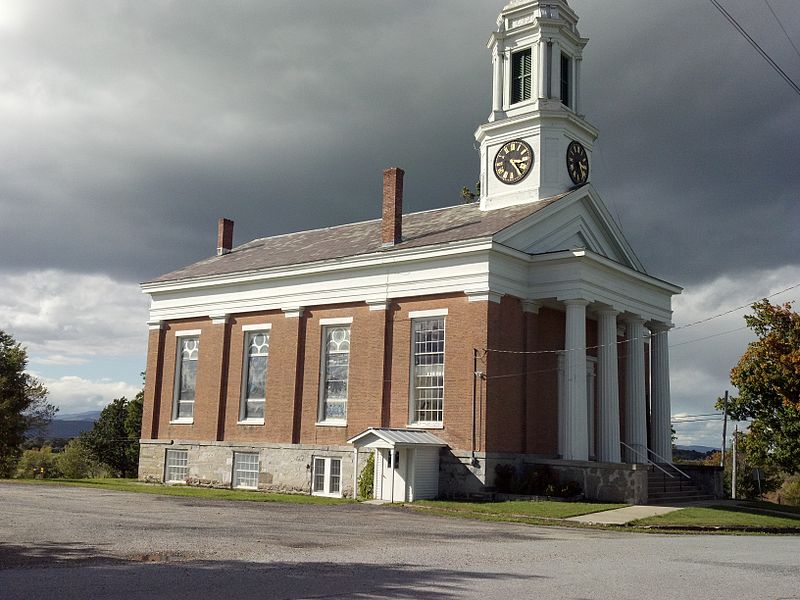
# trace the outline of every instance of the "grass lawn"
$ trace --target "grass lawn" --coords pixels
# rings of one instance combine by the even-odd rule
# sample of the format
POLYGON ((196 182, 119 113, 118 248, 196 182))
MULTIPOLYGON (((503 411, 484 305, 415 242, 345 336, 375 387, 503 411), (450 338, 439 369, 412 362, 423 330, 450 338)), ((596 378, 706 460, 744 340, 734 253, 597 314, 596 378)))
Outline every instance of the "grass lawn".
POLYGON ((539 501, 474 502, 464 501, 444 501, 422 500, 415 503, 411 506, 419 506, 443 513, 462 513, 478 517, 483 516, 490 516, 502 521, 506 517, 528 518, 539 519, 559 519, 624 507, 626 504, 539 501))
POLYGON ((797 528, 800 532, 800 513, 796 518, 779 516, 757 512, 750 508, 738 506, 714 506, 705 508, 695 507, 683 509, 663 515, 635 521, 630 525, 637 526, 695 526, 727 528, 725 527, 763 529, 776 528, 797 528))
POLYGON ((286 494, 241 490, 204 488, 179 485, 175 486, 145 483, 130 479, 117 479, 103 478, 97 479, 67 480, 63 479, 33 480, 2 480, 6 483, 72 486, 111 490, 118 491, 221 500, 264 502, 278 502, 300 504, 322 504, 326 505, 352 503, 350 499, 331 498, 299 494, 286 494))
POLYGON ((800 518, 800 506, 793 506, 778 504, 771 502, 755 500, 750 501, 739 501, 739 504, 758 510, 771 511, 776 511, 786 513, 790 513, 797 514, 800 518))

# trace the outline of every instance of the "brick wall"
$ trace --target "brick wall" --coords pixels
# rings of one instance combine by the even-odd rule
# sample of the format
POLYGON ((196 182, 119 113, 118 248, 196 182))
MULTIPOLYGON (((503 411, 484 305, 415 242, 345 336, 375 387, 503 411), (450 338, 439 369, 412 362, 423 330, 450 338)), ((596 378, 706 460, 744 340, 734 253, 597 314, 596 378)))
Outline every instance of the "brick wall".
MULTIPOLYGON (((409 423, 410 360, 411 352, 411 311, 446 309, 444 427, 433 431, 455 448, 472 449, 472 351, 486 346, 487 302, 470 303, 462 294, 420 299, 411 298, 389 303, 386 310, 371 310, 365 303, 306 309, 300 317, 288 317, 277 311, 232 316, 226 324, 213 324, 210 318, 170 322, 161 330, 151 330, 148 351, 143 428, 144 439, 163 439, 339 445, 369 427, 407 427, 409 423), (327 426, 318 424, 322 330, 321 319, 352 317, 347 425, 327 426), (244 326, 265 324, 271 326, 264 424, 240 424, 245 335, 244 326), (193 424, 172 423, 177 349, 176 330, 201 330, 193 424)), ((486 406, 478 406, 477 443, 483 445, 482 424, 486 406)))

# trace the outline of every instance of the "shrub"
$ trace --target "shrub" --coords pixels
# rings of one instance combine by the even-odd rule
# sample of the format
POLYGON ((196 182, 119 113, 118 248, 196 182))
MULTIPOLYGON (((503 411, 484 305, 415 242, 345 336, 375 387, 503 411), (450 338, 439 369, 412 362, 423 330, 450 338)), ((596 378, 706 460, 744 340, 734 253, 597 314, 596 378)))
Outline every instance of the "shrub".
POLYGON ((57 455, 53 455, 51 446, 45 446, 40 449, 33 449, 25 450, 17 465, 16 478, 33 479, 57 478, 61 476, 56 460, 57 455))
POLYGON ((375 467, 374 452, 370 452, 367 460, 358 478, 358 491, 357 489, 358 498, 365 499, 372 499, 374 495, 374 471, 375 467))
POLYGON ((800 476, 795 475, 786 479, 778 491, 778 496, 780 503, 795 506, 800 506, 800 476))
POLYGON ((78 479, 96 477, 105 477, 110 475, 109 469, 103 466, 96 461, 92 459, 90 451, 79 438, 75 438, 68 443, 63 452, 56 455, 56 464, 63 477, 70 479, 78 479))
POLYGON ((518 470, 513 464, 498 464, 495 468, 495 488, 497 492, 514 494, 571 498, 580 494, 582 490, 578 482, 572 481, 561 484, 558 478, 548 465, 526 465, 518 470))
POLYGON ((509 464, 499 464, 495 466, 495 487, 498 492, 503 493, 512 493, 512 483, 516 477, 516 471, 513 465, 509 464))

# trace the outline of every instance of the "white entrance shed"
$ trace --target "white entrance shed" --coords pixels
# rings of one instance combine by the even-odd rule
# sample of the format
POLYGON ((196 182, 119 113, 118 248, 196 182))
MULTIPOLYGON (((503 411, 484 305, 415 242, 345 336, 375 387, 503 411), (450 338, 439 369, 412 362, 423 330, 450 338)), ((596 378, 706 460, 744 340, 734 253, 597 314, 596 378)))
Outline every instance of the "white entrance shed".
POLYGON ((435 498, 438 494, 439 470, 439 457, 440 449, 448 445, 429 431, 406 429, 371 428, 347 441, 355 447, 354 489, 357 489, 358 465, 358 451, 364 449, 371 449, 375 452, 374 485, 374 498, 391 502, 411 502, 415 500, 435 498))

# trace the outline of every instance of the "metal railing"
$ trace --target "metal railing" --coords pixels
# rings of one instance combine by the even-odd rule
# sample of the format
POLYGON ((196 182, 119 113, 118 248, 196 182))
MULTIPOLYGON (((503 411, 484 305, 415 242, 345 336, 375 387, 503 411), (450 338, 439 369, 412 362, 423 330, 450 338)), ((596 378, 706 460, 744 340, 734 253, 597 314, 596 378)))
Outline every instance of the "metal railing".
POLYGON ((662 491, 666 494, 668 492, 667 483, 667 477, 674 481, 677 477, 678 487, 679 491, 684 491, 684 484, 685 480, 691 481, 691 477, 672 463, 649 448, 645 448, 646 452, 642 452, 624 442, 620 442, 621 446, 627 449, 632 453, 640 458, 644 459, 644 463, 653 467, 662 473, 661 482, 660 482, 662 491), (649 459, 650 454, 663 462, 659 463, 649 459), (669 472, 667 468, 672 469, 677 475, 669 472))
POLYGON ((653 466, 671 478, 675 477, 672 475, 661 466, 654 462, 649 459, 647 454, 639 451, 624 442, 620 442, 621 446, 629 450, 638 457, 643 458, 645 463, 653 466))
POLYGON ((651 454, 663 462, 660 464, 665 464, 672 469, 681 475, 685 478, 691 480, 691 477, 671 462, 651 449, 647 448, 647 452, 651 454))

